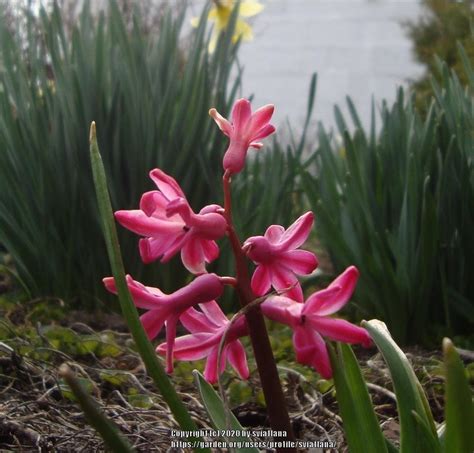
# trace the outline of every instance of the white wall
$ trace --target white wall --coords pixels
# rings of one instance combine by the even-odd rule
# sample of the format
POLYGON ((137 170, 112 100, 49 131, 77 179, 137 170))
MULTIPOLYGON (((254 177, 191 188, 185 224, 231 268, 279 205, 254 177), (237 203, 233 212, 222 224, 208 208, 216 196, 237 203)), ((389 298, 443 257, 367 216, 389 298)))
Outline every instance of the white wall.
POLYGON ((419 1, 413 0, 397 1, 378 0, 260 0, 267 8, 252 20, 255 37, 254 41, 242 45, 240 56, 244 69, 243 96, 255 93, 255 105, 273 103, 277 106, 276 118, 277 124, 283 122, 287 114, 293 125, 302 122, 306 110, 308 89, 311 73, 318 72, 318 86, 315 121, 321 120, 326 125, 334 124, 332 107, 335 103, 342 105, 347 94, 351 96, 365 123, 369 122, 371 97, 373 93, 377 102, 384 98, 394 100, 397 85, 406 85, 407 79, 419 77, 423 70, 419 64, 413 61, 410 42, 400 22, 418 17, 422 11, 419 1))

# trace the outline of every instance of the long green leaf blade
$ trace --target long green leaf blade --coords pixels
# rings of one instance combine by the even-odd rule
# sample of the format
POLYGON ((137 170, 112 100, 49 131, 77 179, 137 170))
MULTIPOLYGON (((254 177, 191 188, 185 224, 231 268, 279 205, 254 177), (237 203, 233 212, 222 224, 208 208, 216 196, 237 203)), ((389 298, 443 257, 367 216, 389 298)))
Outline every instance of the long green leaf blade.
MULTIPOLYGON (((223 430, 221 431, 234 430, 240 432, 245 431, 237 419, 230 411, 226 409, 218 394, 213 388, 205 379, 203 375, 196 370, 193 371, 193 372, 198 390, 201 396, 201 399, 212 422, 216 430, 223 430)), ((228 442, 243 443, 244 445, 252 440, 248 437, 237 436, 235 437, 227 437, 228 442)), ((242 447, 235 448, 234 451, 244 453, 258 453, 259 449, 252 447, 242 447)))
POLYGON ((389 369, 397 398, 397 404, 400 420, 400 453, 425 452, 439 452, 440 448, 432 416, 427 410, 427 406, 424 401, 426 397, 420 390, 420 384, 406 356, 394 341, 383 322, 376 320, 362 321, 362 326, 367 329, 385 360, 389 369), (416 413, 416 419, 412 413, 416 413), (429 428, 427 433, 425 426, 429 428))
POLYGON ((337 399, 339 406, 347 442, 351 453, 381 453, 388 452, 385 439, 380 428, 363 376, 354 354, 350 346, 343 344, 338 344, 336 353, 332 347, 329 348, 337 399))
MULTIPOLYGON (((123 315, 127 323, 137 347, 149 374, 153 379, 171 410, 176 420, 183 430, 192 431, 197 431, 197 427, 177 394, 156 355, 151 344, 144 331, 126 283, 125 274, 113 213, 107 186, 106 176, 97 141, 95 122, 92 122, 90 133, 90 155, 99 209, 110 262, 123 315)), ((207 449, 197 449, 197 451, 211 451, 207 449)), ((195 438, 190 438, 196 441, 201 439, 195 438)))
POLYGON ((445 406, 445 415, 446 425, 444 442, 445 446, 444 451, 447 453, 471 453, 474 449, 474 411, 472 395, 462 362, 451 340, 446 337, 443 341, 443 352, 446 377, 445 406))

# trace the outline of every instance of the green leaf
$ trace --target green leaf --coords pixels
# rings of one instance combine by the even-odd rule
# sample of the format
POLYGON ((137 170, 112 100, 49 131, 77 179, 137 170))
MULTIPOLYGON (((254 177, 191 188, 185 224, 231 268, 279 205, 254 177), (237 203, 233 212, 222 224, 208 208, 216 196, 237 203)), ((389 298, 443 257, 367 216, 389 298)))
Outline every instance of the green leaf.
POLYGON ((133 395, 129 395, 127 398, 129 403, 133 406, 138 408, 149 409, 153 406, 154 402, 152 398, 150 396, 141 394, 137 394, 133 395))
POLYGON ((425 452, 441 452, 433 419, 420 384, 407 358, 403 352, 393 340, 384 323, 378 320, 362 321, 362 326, 367 329, 386 362, 389 369, 397 400, 397 406, 400 419, 400 453, 425 452))
POLYGON ((388 452, 386 442, 381 430, 361 371, 351 347, 345 344, 337 344, 337 354, 333 347, 329 346, 330 355, 337 400, 339 405, 346 438, 351 453, 381 453, 388 452))
MULTIPOLYGON (((106 176, 97 141, 95 123, 92 122, 90 132, 90 156, 99 209, 110 262, 123 315, 127 323, 141 357, 146 367, 148 372, 159 389, 164 399, 170 408, 176 420, 183 430, 190 431, 197 431, 197 427, 178 395, 157 357, 153 348, 144 331, 126 283, 124 268, 108 190, 106 176)), ((196 449, 196 451, 210 451, 207 449, 196 449)), ((192 440, 201 440, 193 437, 192 440)))
POLYGON ((450 339, 446 338, 443 341, 443 352, 446 377, 445 408, 445 415, 446 427, 444 435, 445 453, 471 453, 474 449, 474 411, 472 395, 466 375, 464 367, 456 350, 450 339))
MULTIPOLYGON (((203 403, 215 429, 224 431, 231 430, 241 432, 245 431, 237 419, 228 408, 225 407, 218 394, 199 371, 195 370, 193 372, 195 377, 196 385, 200 394, 203 403)), ((229 442, 243 443, 250 442, 251 438, 241 436, 229 437, 225 436, 226 440, 229 442)), ((250 447, 243 447, 239 448, 235 448, 235 452, 250 453, 257 453, 260 451, 256 448, 250 447)))
POLYGON ((100 343, 96 335, 88 335, 79 338, 76 345, 77 349, 77 353, 81 355, 86 355, 95 352, 100 343))
POLYGON ((108 382, 114 386, 119 387, 129 382, 130 378, 129 373, 117 370, 104 370, 99 373, 99 377, 104 381, 108 382))

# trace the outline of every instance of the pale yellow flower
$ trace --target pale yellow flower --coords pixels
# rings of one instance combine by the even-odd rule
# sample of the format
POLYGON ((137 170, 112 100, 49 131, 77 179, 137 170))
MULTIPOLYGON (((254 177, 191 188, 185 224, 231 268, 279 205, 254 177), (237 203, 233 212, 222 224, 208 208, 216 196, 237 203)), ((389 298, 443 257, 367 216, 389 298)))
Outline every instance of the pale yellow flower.
MULTIPOLYGON (((227 27, 235 4, 235 0, 214 0, 214 7, 209 11, 208 18, 209 22, 214 22, 214 26, 212 36, 209 45, 209 52, 213 53, 215 49, 220 33, 227 27)), ((241 18, 246 18, 254 16, 261 12, 265 8, 262 4, 255 0, 247 0, 240 3, 234 34, 232 38, 234 43, 239 39, 248 41, 253 39, 253 34, 251 26, 241 18)), ((198 27, 199 18, 192 18, 191 23, 194 27, 198 27)))

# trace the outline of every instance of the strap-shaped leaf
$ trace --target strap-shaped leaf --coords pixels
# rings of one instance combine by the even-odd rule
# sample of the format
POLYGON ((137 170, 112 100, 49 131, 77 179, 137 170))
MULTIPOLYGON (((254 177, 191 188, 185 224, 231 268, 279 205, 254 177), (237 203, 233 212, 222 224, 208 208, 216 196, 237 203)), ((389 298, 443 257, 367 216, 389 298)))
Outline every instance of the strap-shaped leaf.
POLYGON ((343 422, 344 430, 351 453, 381 453, 388 452, 386 441, 381 430, 366 386, 358 363, 350 346, 343 344, 337 344, 337 355, 332 346, 329 347, 331 362, 336 390, 336 394, 343 422))
POLYGON ((443 341, 443 349, 444 363, 446 378, 445 403, 445 418, 446 422, 445 437, 444 441, 445 445, 444 451, 448 453, 471 453, 474 449, 474 410, 471 391, 470 390, 464 367, 454 346, 450 339, 446 338, 443 341))
MULTIPOLYGON (((102 226, 112 271, 118 291, 118 295, 122 312, 139 352, 149 374, 158 388, 181 428, 188 431, 197 431, 197 427, 186 408, 183 404, 157 357, 153 348, 144 331, 139 319, 137 311, 133 303, 125 278, 125 273, 108 189, 105 171, 97 142, 95 122, 92 122, 90 132, 90 156, 93 175, 99 209, 102 222, 102 226)), ((197 451, 211 451, 207 449, 196 449, 197 451)), ((191 440, 200 440, 198 437, 191 440)))
POLYGON ((440 447, 431 413, 421 386, 406 356, 394 341, 384 323, 378 320, 362 321, 362 326, 368 330, 373 340, 383 356, 389 369, 397 399, 397 406, 400 419, 400 453, 425 452, 440 452, 440 447))
MULTIPOLYGON (((218 394, 199 371, 194 370, 193 373, 195 377, 197 387, 206 410, 216 430, 221 431, 234 431, 237 433, 241 433, 245 430, 240 424, 238 420, 229 409, 225 407, 218 394)), ((240 453, 258 453, 259 449, 252 447, 245 447, 245 443, 251 443, 250 437, 236 435, 231 437, 227 436, 222 436, 230 443, 241 444, 241 448, 234 448, 233 451, 240 453)))

